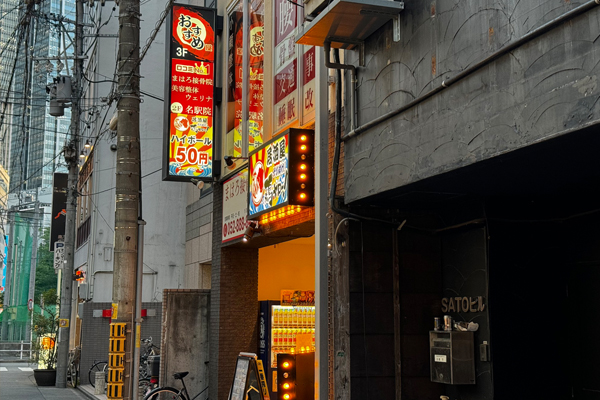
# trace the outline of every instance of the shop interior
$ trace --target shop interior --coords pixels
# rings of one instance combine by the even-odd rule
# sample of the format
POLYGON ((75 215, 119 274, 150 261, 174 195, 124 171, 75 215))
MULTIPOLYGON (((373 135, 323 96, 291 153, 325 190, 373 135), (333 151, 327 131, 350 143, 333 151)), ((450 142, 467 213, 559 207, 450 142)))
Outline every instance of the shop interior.
MULTIPOLYGON (((315 240, 314 235, 259 248, 259 262, 258 297, 260 309, 258 318, 259 322, 258 354, 263 363, 271 398, 277 398, 277 371, 277 354, 289 355, 314 353, 315 313, 314 293, 315 287, 315 240)), ((296 377, 314 374, 313 368, 304 366, 299 361, 295 368, 296 377)), ((301 388, 300 382, 295 382, 296 392, 301 388)))

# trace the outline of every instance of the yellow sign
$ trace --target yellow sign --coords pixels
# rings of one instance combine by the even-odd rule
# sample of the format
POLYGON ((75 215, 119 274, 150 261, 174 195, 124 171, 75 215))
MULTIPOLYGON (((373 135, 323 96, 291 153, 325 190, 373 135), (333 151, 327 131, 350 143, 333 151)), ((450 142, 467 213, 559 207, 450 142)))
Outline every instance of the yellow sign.
POLYGON ((262 360, 256 360, 261 389, 262 389, 264 399, 266 400, 270 400, 270 398, 267 383, 265 374, 263 366, 262 360))
POLYGON ((118 303, 112 303, 112 309, 111 318, 113 319, 117 319, 118 317, 118 303))
POLYGON ((68 328, 69 326, 69 319, 59 319, 59 327, 62 328, 68 328))

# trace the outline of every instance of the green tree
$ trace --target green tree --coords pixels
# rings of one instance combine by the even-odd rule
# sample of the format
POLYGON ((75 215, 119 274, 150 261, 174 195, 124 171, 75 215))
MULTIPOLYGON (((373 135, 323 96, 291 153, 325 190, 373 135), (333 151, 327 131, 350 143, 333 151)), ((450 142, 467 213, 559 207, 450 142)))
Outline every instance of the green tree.
POLYGON ((53 253, 49 251, 50 235, 50 227, 46 228, 42 228, 41 243, 38 248, 36 269, 35 292, 34 296, 36 304, 39 304, 40 295, 48 290, 57 288, 57 275, 54 269, 54 258, 53 253))
POLYGON ((32 357, 35 362, 44 364, 46 369, 55 369, 57 356, 57 349, 56 342, 59 326, 59 301, 55 287, 42 293, 41 296, 42 302, 39 311, 33 312, 33 325, 32 330, 34 335, 33 350, 32 357))

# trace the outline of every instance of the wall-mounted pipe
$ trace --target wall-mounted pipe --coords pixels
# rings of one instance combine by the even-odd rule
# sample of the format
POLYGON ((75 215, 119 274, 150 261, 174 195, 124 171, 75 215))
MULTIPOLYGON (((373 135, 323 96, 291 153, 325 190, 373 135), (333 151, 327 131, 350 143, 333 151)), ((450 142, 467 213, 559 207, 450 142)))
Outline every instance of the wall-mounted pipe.
MULTIPOLYGON (((494 61, 500 57, 512 51, 526 43, 557 27, 559 25, 599 5, 600 5, 600 0, 592 0, 550 21, 525 35, 514 42, 509 44, 458 74, 455 77, 442 81, 441 85, 401 107, 385 114, 361 126, 354 129, 353 125, 347 135, 342 136, 341 140, 345 141, 366 131, 371 128, 405 111, 426 100, 462 79, 494 61)), ((353 90, 351 97, 351 104, 354 104, 354 98, 355 94, 353 90)))
MULTIPOLYGON (((355 116, 356 112, 355 107, 357 76, 356 67, 352 65, 348 64, 342 64, 338 62, 330 62, 331 42, 327 41, 324 43, 325 61, 325 67, 338 70, 343 69, 351 71, 351 79, 350 102, 350 130, 353 130, 355 126, 355 116)), ((338 73, 338 85, 341 85, 340 79, 338 73)))

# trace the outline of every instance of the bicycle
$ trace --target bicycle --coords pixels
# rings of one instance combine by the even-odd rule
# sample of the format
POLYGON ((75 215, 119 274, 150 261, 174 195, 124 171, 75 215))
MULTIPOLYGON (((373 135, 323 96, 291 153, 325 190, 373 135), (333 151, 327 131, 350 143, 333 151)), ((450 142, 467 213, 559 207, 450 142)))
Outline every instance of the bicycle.
POLYGON ((152 337, 148 337, 147 339, 142 339, 141 341, 143 345, 143 351, 140 355, 139 376, 141 382, 142 379, 149 379, 150 375, 148 371, 148 357, 159 354, 160 348, 152 343, 152 337))
POLYGON ((188 372, 180 372, 173 374, 174 378, 181 381, 183 387, 180 391, 172 387, 159 387, 149 392, 144 398, 144 400, 194 400, 208 389, 208 386, 195 396, 191 398, 188 392, 184 381, 184 377, 190 373, 188 372))
POLYGON ((98 372, 104 372, 105 376, 105 382, 108 383, 108 361, 100 361, 94 360, 93 364, 90 368, 88 372, 88 378, 91 385, 91 386, 95 388, 95 373, 98 372))
POLYGON ((79 385, 79 365, 81 352, 81 348, 82 347, 78 346, 73 349, 69 351, 69 362, 67 370, 67 384, 72 387, 75 388, 79 385))

